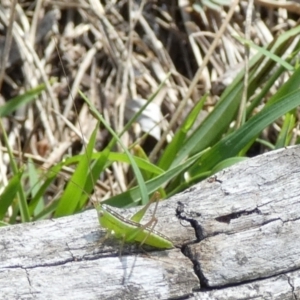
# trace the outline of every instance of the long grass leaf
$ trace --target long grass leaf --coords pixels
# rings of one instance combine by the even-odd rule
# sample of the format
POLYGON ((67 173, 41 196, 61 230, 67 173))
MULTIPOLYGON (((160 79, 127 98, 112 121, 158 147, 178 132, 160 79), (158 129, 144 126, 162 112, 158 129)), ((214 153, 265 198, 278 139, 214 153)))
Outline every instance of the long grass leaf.
MULTIPOLYGON (((207 150, 206 150, 188 159, 183 163, 175 167, 170 169, 164 173, 146 182, 147 189, 149 193, 153 193, 166 184, 175 177, 179 174, 183 172, 203 155, 207 150)), ((134 204, 139 202, 141 198, 141 193, 140 195, 139 187, 135 187, 125 192, 115 196, 109 199, 104 201, 104 203, 114 206, 118 207, 131 206, 134 204)))
POLYGON ((158 162, 158 166, 163 169, 166 170, 168 169, 174 160, 178 152, 185 144, 185 139, 186 141, 187 134, 194 124, 207 98, 207 93, 205 96, 204 95, 191 111, 184 122, 177 131, 175 135, 172 140, 166 148, 158 162))
POLYGON ((13 202, 15 199, 18 192, 21 179, 23 172, 21 171, 16 174, 10 179, 8 184, 3 191, 0 196, 0 220, 3 220, 9 207, 13 204, 13 202))
MULTIPOLYGON (((21 213, 22 222, 29 222, 30 220, 30 216, 26 199, 25 192, 21 184, 19 184, 18 187, 18 205, 20 209, 21 213)), ((7 135, 3 125, 0 117, 0 129, 1 129, 5 145, 7 149, 9 155, 11 168, 12 168, 14 175, 18 174, 20 171, 14 159, 13 152, 8 141, 7 135)))
MULTIPOLYGON (((227 136, 219 142, 200 159, 201 172, 209 171, 215 166, 223 160, 237 155, 248 143, 252 139, 256 137, 260 132, 278 118, 299 105, 300 105, 300 91, 298 88, 297 90, 280 99, 272 105, 266 107, 260 112, 249 120, 243 126, 233 133, 227 136)), ((199 164, 197 168, 193 168, 192 174, 199 172, 199 164)), ((296 72, 300 74, 300 69, 296 72)))
POLYGON ((65 216, 73 213, 77 211, 80 201, 82 193, 86 184, 86 180, 88 180, 89 169, 89 165, 91 161, 91 158, 93 151, 96 139, 96 135, 98 130, 98 124, 95 128, 88 143, 86 147, 86 153, 82 157, 75 171, 64 192, 60 200, 55 213, 55 217, 65 216))
POLYGON ((21 106, 27 104, 36 99, 36 98, 45 88, 45 84, 41 84, 35 88, 30 90, 25 93, 14 98, 9 100, 8 102, 0 107, 0 117, 3 117, 8 116, 11 114, 21 106))
POLYGON ((145 204, 149 202, 149 198, 148 191, 141 173, 135 161, 130 153, 126 147, 118 136, 109 125, 102 116, 95 108, 92 104, 83 93, 79 91, 80 94, 84 100, 85 100, 94 116, 96 117, 98 121, 100 121, 118 142, 120 144, 124 151, 127 155, 137 180, 141 195, 142 204, 145 204))

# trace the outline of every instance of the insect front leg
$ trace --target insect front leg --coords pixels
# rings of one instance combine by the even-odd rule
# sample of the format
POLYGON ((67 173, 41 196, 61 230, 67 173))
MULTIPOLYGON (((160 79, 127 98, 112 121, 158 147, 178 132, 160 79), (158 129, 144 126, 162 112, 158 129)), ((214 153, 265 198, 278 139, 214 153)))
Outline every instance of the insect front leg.
POLYGON ((104 243, 104 241, 108 239, 112 234, 111 231, 106 231, 106 234, 103 236, 105 237, 103 237, 97 242, 97 246, 98 246, 104 243))

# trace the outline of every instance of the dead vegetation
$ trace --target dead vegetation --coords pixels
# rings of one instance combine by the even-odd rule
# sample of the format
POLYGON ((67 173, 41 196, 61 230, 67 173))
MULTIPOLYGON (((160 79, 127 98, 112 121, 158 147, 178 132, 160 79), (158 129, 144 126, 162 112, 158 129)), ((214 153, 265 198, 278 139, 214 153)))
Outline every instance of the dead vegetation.
MULTIPOLYGON (((0 6, 0 53, 2 61, 0 77, 1 103, 6 103, 10 99, 42 83, 46 83, 46 89, 35 103, 18 108, 13 115, 4 120, 11 145, 24 160, 29 154, 46 168, 59 161, 67 154, 77 153, 82 145, 82 134, 87 140, 96 123, 78 95, 78 89, 82 90, 96 106, 116 132, 120 132, 131 115, 134 108, 143 105, 142 99, 147 99, 158 90, 149 113, 150 125, 159 123, 159 130, 145 141, 143 146, 153 162, 157 160, 159 153, 195 104, 205 93, 210 92, 209 97, 199 118, 198 123, 212 110, 223 90, 230 84, 241 69, 245 68, 245 47, 235 39, 235 35, 244 37, 248 23, 249 37, 256 45, 266 46, 277 36, 296 25, 300 12, 299 4, 293 1, 257 0, 251 6, 251 1, 234 1, 224 0, 190 1, 186 0, 172 1, 87 1, 81 0, 69 2, 55 1, 21 1, 15 6, 13 0, 5 0, 0 6), (5 56, 5 43, 10 40, 8 51, 5 56), (48 84, 53 76, 56 82, 48 84), (12 11, 15 19, 10 23, 12 11), (160 84, 165 80, 165 85, 159 89, 160 84), (247 12, 251 19, 247 23, 247 12)), ((114 194, 126 189, 129 180, 127 168, 120 164, 114 164, 113 169, 102 178, 101 195, 114 194)), ((142 135, 145 128, 141 122, 128 134, 122 137, 128 147, 142 135)), ((104 149, 111 137, 103 128, 98 135, 98 150, 104 149)), ((2 174, 6 174, 5 163, 1 162, 2 174)), ((271 95, 277 90, 275 86, 270 91, 271 95)), ((250 57, 256 52, 250 49, 250 57)))

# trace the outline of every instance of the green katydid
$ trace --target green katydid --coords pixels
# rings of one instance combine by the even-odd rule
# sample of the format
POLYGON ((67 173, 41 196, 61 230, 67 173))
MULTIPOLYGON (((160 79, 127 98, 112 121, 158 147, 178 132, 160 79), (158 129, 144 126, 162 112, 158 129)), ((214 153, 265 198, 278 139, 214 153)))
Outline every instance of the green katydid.
MULTIPOLYGON (((108 233, 113 232, 117 238, 122 238, 123 242, 140 242, 140 247, 144 244, 159 248, 166 249, 174 247, 173 243, 166 237, 154 230, 157 221, 154 216, 156 211, 158 202, 156 204, 152 218, 148 223, 144 224, 139 223, 152 201, 151 200, 129 220, 124 218, 105 205, 95 204, 98 214, 100 225, 108 230, 108 233)), ((142 197, 147 203, 148 196, 147 189, 140 172, 134 160, 128 150, 124 145, 118 135, 113 130, 98 111, 94 107, 89 100, 83 93, 79 91, 80 94, 88 105, 91 113, 100 123, 101 121, 115 139, 112 143, 113 144, 115 140, 118 141, 126 153, 135 173, 141 191, 142 197)))
POLYGON ((157 202, 154 210, 153 215, 151 220, 145 224, 141 224, 139 223, 152 201, 145 205, 145 206, 131 217, 131 219, 127 219, 118 214, 105 204, 95 203, 95 208, 97 209, 99 221, 100 225, 108 230, 108 234, 107 235, 113 232, 116 238, 122 238, 123 242, 139 242, 141 247, 144 244, 152 246, 158 248, 163 249, 167 249, 174 248, 173 244, 168 238, 154 230, 157 220, 154 216, 156 211, 158 202, 157 202))

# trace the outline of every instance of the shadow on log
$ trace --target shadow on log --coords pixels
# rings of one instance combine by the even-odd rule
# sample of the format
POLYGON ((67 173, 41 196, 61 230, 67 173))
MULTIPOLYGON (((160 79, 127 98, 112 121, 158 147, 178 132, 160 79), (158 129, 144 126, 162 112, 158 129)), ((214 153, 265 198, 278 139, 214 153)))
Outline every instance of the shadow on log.
MULTIPOLYGON (((138 249, 135 245, 126 245, 120 259, 118 255, 120 242, 112 238, 100 243, 105 231, 99 227, 96 211, 92 210, 70 217, 0 228, 0 299, 7 299, 250 299, 297 299, 300 295, 300 161, 300 146, 271 152, 245 161, 222 171, 211 178, 200 183, 160 204, 157 214, 158 222, 156 230, 169 237, 177 247, 172 250, 161 251, 145 247, 148 254, 138 249)), ((122 214, 132 214, 135 209, 122 211, 122 214)), ((145 221, 151 216, 150 208, 145 221)))

